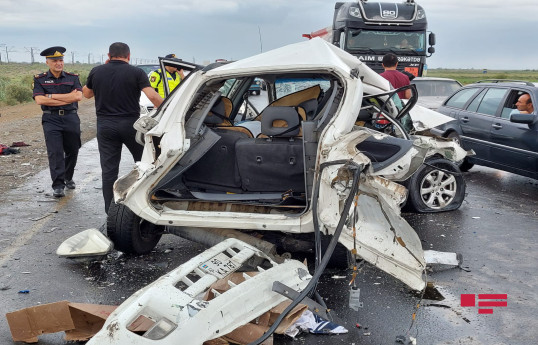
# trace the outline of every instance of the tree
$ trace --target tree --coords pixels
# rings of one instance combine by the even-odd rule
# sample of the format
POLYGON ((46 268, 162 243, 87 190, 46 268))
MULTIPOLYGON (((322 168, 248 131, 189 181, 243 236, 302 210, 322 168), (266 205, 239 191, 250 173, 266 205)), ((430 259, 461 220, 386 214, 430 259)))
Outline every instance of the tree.
POLYGON ((26 52, 29 52, 31 55, 31 64, 34 64, 35 63, 34 56, 34 52, 35 52, 40 49, 39 48, 33 47, 25 47, 26 52))
POLYGON ((14 46, 9 47, 5 44, 0 45, 3 46, 5 50, 6 60, 7 63, 11 62, 9 60, 9 53, 11 52, 15 52, 15 50, 13 50, 14 46))

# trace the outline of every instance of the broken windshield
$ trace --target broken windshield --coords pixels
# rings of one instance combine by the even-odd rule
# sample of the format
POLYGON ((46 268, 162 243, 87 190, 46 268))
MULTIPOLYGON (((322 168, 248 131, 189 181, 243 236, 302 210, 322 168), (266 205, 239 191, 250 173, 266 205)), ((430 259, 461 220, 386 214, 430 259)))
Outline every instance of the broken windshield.
POLYGON ((424 55, 426 43, 425 32, 410 32, 388 31, 362 30, 348 30, 346 37, 346 51, 362 51, 366 50, 372 52, 384 52, 391 51, 400 54, 424 55))

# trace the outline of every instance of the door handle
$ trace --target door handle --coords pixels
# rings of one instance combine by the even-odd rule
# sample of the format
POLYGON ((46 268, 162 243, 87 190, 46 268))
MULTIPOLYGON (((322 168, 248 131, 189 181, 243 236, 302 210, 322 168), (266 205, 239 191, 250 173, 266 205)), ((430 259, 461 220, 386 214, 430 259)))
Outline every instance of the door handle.
POLYGON ((493 124, 492 127, 496 129, 502 129, 502 125, 497 123, 495 124, 493 124))
POLYGON ((467 117, 463 117, 462 116, 461 121, 465 123, 469 122, 469 118, 466 116, 467 117))

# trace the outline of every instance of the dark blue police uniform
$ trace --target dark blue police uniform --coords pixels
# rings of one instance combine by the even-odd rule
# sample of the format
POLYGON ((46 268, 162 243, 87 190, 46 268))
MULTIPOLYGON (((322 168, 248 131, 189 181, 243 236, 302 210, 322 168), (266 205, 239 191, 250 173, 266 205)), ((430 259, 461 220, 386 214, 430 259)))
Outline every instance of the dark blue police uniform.
MULTIPOLYGON (((72 181, 81 141, 80 120, 77 113, 78 107, 78 102, 74 102, 63 106, 41 106, 43 112, 42 123, 48 155, 50 172, 52 180, 52 188, 55 190, 59 188, 64 189, 66 181, 72 181)), ((35 75, 34 80, 33 97, 40 96, 45 96, 49 94, 64 94, 72 92, 74 90, 82 91, 82 87, 78 75, 62 71, 58 79, 50 71, 35 75)))

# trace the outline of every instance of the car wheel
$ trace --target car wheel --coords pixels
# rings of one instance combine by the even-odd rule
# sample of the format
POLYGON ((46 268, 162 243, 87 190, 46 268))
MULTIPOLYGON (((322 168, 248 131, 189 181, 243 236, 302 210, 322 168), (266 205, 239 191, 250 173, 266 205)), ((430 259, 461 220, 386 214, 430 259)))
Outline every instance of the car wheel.
POLYGON ((108 213, 107 222, 107 232, 108 236, 113 242, 116 249, 125 253, 134 254, 145 254, 151 252, 155 247, 161 238, 164 227, 150 223, 136 215, 126 206, 121 204, 111 203, 108 213))
POLYGON ((458 209, 461 205, 465 196, 465 191, 466 187, 464 179, 457 165, 447 159, 441 158, 433 158, 425 162, 413 175, 407 184, 409 189, 409 196, 407 204, 412 210, 422 213, 443 212, 458 209))
MULTIPOLYGON (((457 163, 460 169, 460 171, 465 172, 469 171, 474 165, 474 164, 469 162, 467 158, 464 158, 462 161, 457 163)), ((461 144, 461 140, 457 132, 451 132, 447 137, 451 139, 451 140, 455 142, 462 147, 463 147, 461 144)))
POLYGON ((259 90, 255 91, 256 96, 257 95, 260 95, 261 91, 259 90))

